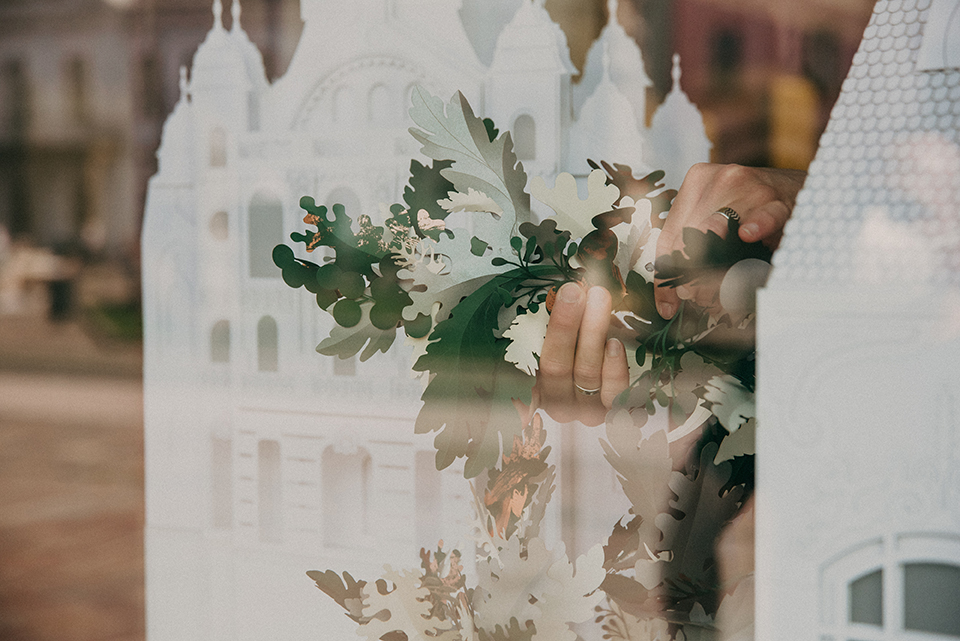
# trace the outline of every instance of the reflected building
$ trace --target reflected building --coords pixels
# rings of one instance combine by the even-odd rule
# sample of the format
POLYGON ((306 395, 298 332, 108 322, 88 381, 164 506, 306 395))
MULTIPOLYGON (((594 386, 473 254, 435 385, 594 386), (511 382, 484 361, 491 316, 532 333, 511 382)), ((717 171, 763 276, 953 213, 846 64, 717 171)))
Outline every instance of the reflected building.
MULTIPOLYGON (((178 98, 177 69, 189 61, 209 27, 209 3, 205 0, 44 0, 36 2, 7 2, 0 6, 0 222, 13 236, 41 245, 136 263, 139 252, 139 236, 147 180, 156 170, 154 151, 159 143, 162 123, 178 98)), ((300 23, 297 0, 250 0, 246 20, 251 35, 266 53, 267 72, 274 78, 289 60, 300 23)))
MULTIPOLYGON (((714 147, 714 162, 806 169, 816 150, 817 139, 823 130, 874 4, 874 0, 847 2, 814 1, 801 3, 780 3, 745 0, 676 0, 670 4, 667 23, 674 49, 684 60, 683 87, 703 112, 714 147)), ((641 0, 638 5, 655 9, 664 3, 653 0, 641 0)), ((657 78, 660 91, 664 81, 657 78)))

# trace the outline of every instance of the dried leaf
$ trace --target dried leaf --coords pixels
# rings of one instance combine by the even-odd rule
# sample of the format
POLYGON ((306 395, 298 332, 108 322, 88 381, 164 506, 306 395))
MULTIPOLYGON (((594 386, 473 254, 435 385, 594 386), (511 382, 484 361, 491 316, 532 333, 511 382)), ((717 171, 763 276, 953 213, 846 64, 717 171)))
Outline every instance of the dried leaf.
POLYGON ((394 589, 388 590, 381 580, 376 587, 364 586, 364 615, 370 617, 369 621, 359 627, 358 633, 370 641, 378 641, 385 635, 399 631, 406 634, 407 639, 422 639, 431 638, 440 641, 460 641, 460 636, 451 620, 442 620, 430 617, 431 607, 429 590, 421 585, 419 573, 410 571, 395 572, 390 566, 385 566, 385 573, 383 579, 394 584, 394 589))
POLYGON ((324 572, 316 571, 308 571, 307 575, 316 582, 318 588, 326 594, 347 611, 347 616, 359 623, 365 622, 362 612, 363 591, 366 581, 357 581, 347 572, 343 571, 343 581, 332 569, 324 572))

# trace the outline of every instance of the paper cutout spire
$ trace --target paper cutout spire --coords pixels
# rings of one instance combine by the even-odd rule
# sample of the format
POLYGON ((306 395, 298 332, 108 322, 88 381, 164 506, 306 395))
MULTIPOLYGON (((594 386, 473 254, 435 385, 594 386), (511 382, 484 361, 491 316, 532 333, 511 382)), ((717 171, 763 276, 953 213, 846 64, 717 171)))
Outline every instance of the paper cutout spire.
POLYGON ((600 82, 603 71, 602 59, 604 50, 608 51, 610 58, 609 74, 611 79, 632 104, 638 129, 645 129, 647 120, 647 89, 653 85, 647 74, 639 47, 619 23, 617 17, 618 7, 617 0, 608 0, 608 20, 599 37, 590 47, 580 81, 573 87, 574 113, 579 117, 580 110, 589 96, 593 94, 600 82))
POLYGON ((220 31, 224 31, 223 22, 223 8, 221 0, 214 0, 212 9, 214 17, 214 29, 220 31))
POLYGON ((647 160, 653 166, 663 169, 666 173, 666 182, 668 186, 675 189, 679 188, 687 169, 697 162, 696 158, 708 158, 712 145, 707 136, 702 116, 697 108, 683 91, 681 85, 681 70, 679 54, 674 54, 672 72, 673 85, 663 103, 654 114, 648 136, 652 157, 647 160))
POLYGON ((234 33, 241 30, 240 24, 241 12, 241 7, 240 0, 232 0, 231 13, 232 21, 231 32, 234 33))

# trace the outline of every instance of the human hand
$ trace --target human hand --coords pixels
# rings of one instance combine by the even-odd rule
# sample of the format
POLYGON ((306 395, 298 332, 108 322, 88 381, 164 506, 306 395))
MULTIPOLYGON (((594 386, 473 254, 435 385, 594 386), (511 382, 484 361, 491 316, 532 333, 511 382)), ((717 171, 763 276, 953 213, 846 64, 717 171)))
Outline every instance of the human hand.
MULTIPOLYGON (((657 259, 683 249, 682 230, 691 226, 704 232, 713 231, 722 238, 726 237, 729 224, 728 218, 717 211, 723 208, 731 208, 739 217, 738 237, 746 243, 762 242, 771 250, 776 248, 806 176, 805 172, 787 169, 753 168, 736 165, 725 165, 701 163, 693 166, 687 174, 675 199, 660 234, 657 246, 657 259)), ((718 283, 702 286, 660 287, 658 279, 655 295, 658 312, 665 318, 670 318, 677 312, 681 299, 692 299, 702 307, 710 307, 716 303, 718 283)))
POLYGON ((612 315, 612 302, 610 292, 602 286, 586 287, 578 283, 566 283, 559 290, 551 314, 540 358, 534 402, 560 423, 579 420, 590 427, 601 424, 617 395, 629 386, 629 376, 624 343, 608 335, 621 329, 612 315))

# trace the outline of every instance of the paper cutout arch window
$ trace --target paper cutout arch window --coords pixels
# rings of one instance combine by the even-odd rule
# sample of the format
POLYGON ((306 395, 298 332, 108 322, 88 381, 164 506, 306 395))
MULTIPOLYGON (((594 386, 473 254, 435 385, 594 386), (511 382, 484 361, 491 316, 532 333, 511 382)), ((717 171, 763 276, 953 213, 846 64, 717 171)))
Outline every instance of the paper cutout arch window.
POLYGON ((372 87, 368 95, 368 118, 371 122, 378 123, 388 123, 393 120, 392 116, 393 112, 390 97, 390 91, 384 84, 378 84, 372 87))
POLYGON ((229 218, 226 211, 221 210, 213 214, 210 219, 209 226, 209 230, 212 237, 218 241, 224 241, 228 239, 229 235, 229 218))
POLYGON ((341 87, 335 90, 332 100, 332 119, 334 122, 347 123, 351 122, 354 110, 353 105, 353 95, 351 91, 348 87, 341 87))
POLYGON ((523 161, 536 160, 536 125, 533 117, 528 114, 522 114, 516 118, 511 130, 513 134, 516 154, 519 160, 523 161))
POLYGON ((848 621, 852 623, 859 623, 878 626, 883 626, 883 613, 882 590, 883 572, 879 569, 868 573, 852 581, 849 585, 849 608, 848 621))
POLYGON ((274 440, 261 440, 258 444, 258 512, 259 537, 262 542, 277 542, 281 541, 282 525, 281 514, 282 498, 281 453, 279 441, 274 440))
POLYGON ((960 0, 933 0, 928 18, 924 27, 922 43, 918 54, 917 71, 931 71, 960 68, 960 0))
POLYGON ((223 319, 216 322, 213 326, 210 333, 210 352, 211 362, 216 363, 228 363, 230 359, 230 328, 228 320, 223 319))
POLYGON ((363 447, 351 452, 345 452, 333 446, 328 446, 322 454, 322 494, 324 519, 323 524, 323 535, 324 545, 328 547, 354 547, 366 538, 370 496, 371 457, 363 447))
POLYGON ((274 195, 266 194, 261 192, 254 195, 250 202, 248 215, 249 219, 248 231, 249 235, 249 273, 251 277, 262 278, 280 278, 280 272, 273 263, 272 256, 273 247, 284 242, 283 229, 283 209, 280 199, 274 195))
POLYGON ((225 167, 227 154, 226 151, 226 131, 221 127, 215 127, 210 134, 210 167, 225 167))
POLYGON ((262 372, 274 372, 278 371, 278 329, 276 321, 270 316, 262 316, 257 325, 257 338, 258 370, 262 372))
POLYGON ((908 639, 960 639, 960 610, 956 604, 942 598, 943 594, 960 594, 960 538, 919 535, 903 535, 878 539, 850 551, 828 566, 824 572, 824 625, 821 636, 822 641, 870 641, 889 638, 908 639))

